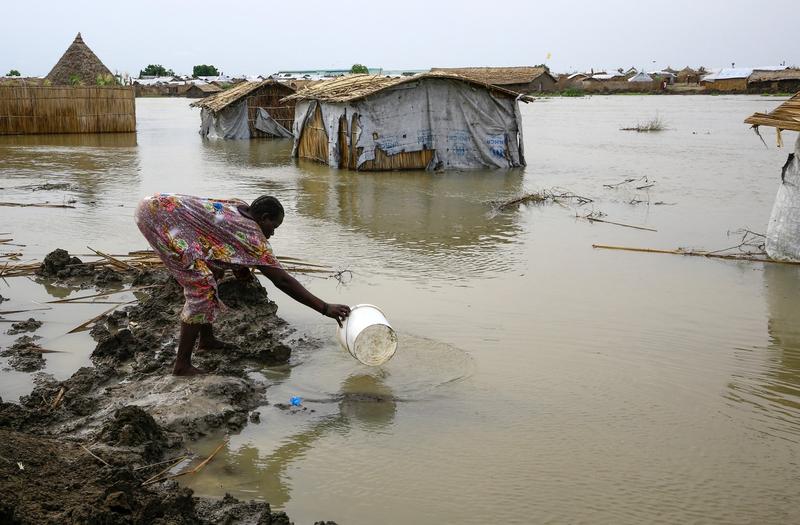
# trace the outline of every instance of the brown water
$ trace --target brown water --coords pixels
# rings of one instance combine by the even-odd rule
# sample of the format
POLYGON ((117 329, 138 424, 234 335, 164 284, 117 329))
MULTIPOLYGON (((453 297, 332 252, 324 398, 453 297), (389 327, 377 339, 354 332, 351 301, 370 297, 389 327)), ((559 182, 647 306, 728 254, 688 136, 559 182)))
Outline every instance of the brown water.
MULTIPOLYGON (((287 141, 203 142, 197 133, 199 115, 180 99, 138 99, 136 137, 0 138, 0 201, 53 202, 77 199, 76 209, 2 208, 1 232, 11 232, 29 258, 37 258, 57 246, 81 253, 88 245, 106 252, 146 247, 131 219, 138 197, 158 190, 246 198, 275 193, 287 207, 287 218, 272 242, 276 252, 354 271, 346 287, 330 279, 302 277, 311 290, 331 302, 379 304, 400 335, 397 355, 385 366, 374 370, 361 365, 336 345, 333 324, 269 288, 285 316, 301 333, 324 341, 322 350, 295 355, 291 367, 263 371, 273 404, 300 395, 310 410, 294 414, 267 405, 261 408, 261 423, 250 425, 189 485, 201 494, 262 498, 287 511, 299 525, 323 518, 345 523, 788 523, 800 521, 800 268, 592 249, 593 243, 662 248, 724 248, 738 243, 737 228, 764 231, 787 151, 775 149, 771 133, 766 148, 741 121, 752 112, 773 108, 780 100, 766 97, 614 97, 542 100, 523 107, 528 166, 525 170, 466 173, 351 173, 290 159, 287 141), (582 207, 529 206, 494 214, 490 201, 556 185, 596 200, 582 207), (670 130, 641 135, 617 130, 659 114, 670 130), (610 220, 658 229, 652 232, 582 221, 574 215, 602 210, 610 220), (603 188, 603 184, 646 176, 656 185, 646 190, 603 188), (33 192, 21 186, 46 182, 71 182, 73 190, 33 192)), ((62 378, 87 361, 89 338, 59 335, 105 308, 101 305, 73 305, 42 312, 44 346, 71 352, 48 356, 49 370, 62 378)), ((0 293, 23 305, 70 291, 48 290, 20 277, 1 284, 0 293)), ((0 395, 14 397, 30 389, 30 375, 3 372, 0 395)), ((207 452, 220 441, 217 435, 197 447, 207 452)))

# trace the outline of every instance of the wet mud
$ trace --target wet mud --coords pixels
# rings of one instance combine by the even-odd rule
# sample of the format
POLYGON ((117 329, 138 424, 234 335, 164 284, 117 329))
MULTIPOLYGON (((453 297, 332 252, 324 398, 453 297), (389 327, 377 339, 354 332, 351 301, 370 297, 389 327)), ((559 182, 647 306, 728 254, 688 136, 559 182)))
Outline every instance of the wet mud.
MULTIPOLYGON (((143 273, 97 270, 61 249, 48 255, 39 271, 39 279, 57 281, 81 288, 87 283, 111 283, 115 286, 150 287, 136 292, 138 303, 119 308, 96 322, 90 333, 97 343, 91 354, 92 367, 83 367, 63 382, 39 372, 32 392, 17 403, 0 402, 0 523, 290 523, 284 513, 272 513, 267 503, 244 503, 228 496, 219 501, 199 499, 173 481, 142 484, 166 466, 160 462, 186 454, 192 440, 213 432, 236 432, 260 416, 252 410, 265 402, 266 387, 247 372, 259 367, 287 363, 292 350, 285 342, 293 330, 276 315, 277 307, 257 280, 226 279, 219 283, 220 297, 227 307, 214 325, 216 337, 231 344, 223 350, 196 350, 192 363, 209 373, 190 378, 171 375, 179 331, 179 313, 183 304, 182 288, 163 270, 143 273)), ((24 335, 2 353, 14 369, 32 371, 44 367, 44 357, 33 336, 24 335)), ((33 318, 12 329, 32 329, 38 322, 33 318)))

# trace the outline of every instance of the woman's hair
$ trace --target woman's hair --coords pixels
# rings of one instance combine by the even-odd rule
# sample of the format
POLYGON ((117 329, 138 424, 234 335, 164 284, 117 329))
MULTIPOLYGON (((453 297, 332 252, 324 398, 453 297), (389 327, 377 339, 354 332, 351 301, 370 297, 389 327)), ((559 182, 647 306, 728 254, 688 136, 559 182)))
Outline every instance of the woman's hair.
POLYGON ((255 199, 250 206, 249 212, 258 219, 265 215, 270 219, 273 219, 284 216, 284 209, 278 199, 272 196, 263 195, 255 199))

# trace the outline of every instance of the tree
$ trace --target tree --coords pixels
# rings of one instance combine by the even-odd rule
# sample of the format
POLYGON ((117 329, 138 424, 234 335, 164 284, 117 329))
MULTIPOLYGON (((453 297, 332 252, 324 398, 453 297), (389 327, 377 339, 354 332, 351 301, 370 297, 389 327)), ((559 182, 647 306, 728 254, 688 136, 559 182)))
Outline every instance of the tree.
POLYGON ((139 72, 139 77, 152 76, 156 77, 169 76, 174 76, 174 71, 166 68, 160 64, 151 64, 139 72))
POLYGON ((20 72, 19 71, 15 69, 11 69, 7 74, 6 76, 10 77, 13 76, 21 76, 20 72))
POLYGON ((220 74, 216 67, 212 65, 195 65, 193 68, 193 77, 208 76, 219 76, 220 74))
POLYGON ((354 64, 351 68, 350 72, 355 74, 359 74, 363 73, 364 74, 369 73, 369 72, 368 68, 364 65, 360 64, 354 64))

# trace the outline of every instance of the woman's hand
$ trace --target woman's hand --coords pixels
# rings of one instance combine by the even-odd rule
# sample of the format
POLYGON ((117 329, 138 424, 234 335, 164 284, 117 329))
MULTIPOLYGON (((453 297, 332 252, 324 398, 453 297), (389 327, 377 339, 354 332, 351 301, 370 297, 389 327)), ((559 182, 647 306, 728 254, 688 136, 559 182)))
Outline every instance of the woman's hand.
POLYGON ((347 318, 350 314, 350 310, 349 306, 341 304, 331 304, 325 303, 324 308, 322 313, 327 317, 335 319, 340 327, 342 326, 342 321, 347 318))

